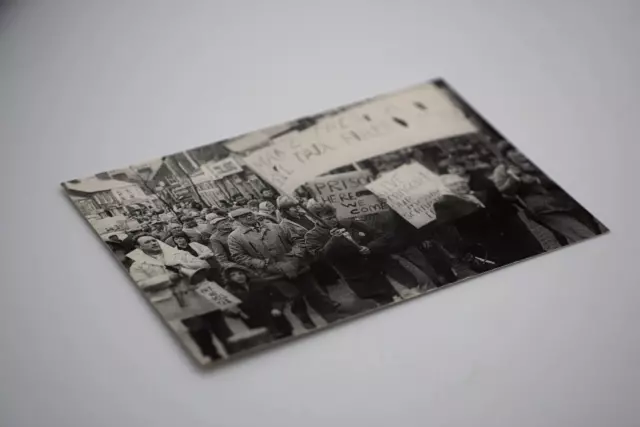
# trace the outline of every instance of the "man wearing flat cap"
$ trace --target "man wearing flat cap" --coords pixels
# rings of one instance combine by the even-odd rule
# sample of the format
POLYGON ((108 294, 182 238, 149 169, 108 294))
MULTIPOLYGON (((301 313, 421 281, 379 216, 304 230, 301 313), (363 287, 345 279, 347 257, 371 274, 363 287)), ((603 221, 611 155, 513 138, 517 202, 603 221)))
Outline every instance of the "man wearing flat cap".
POLYGON ((305 259, 304 242, 300 236, 293 235, 286 229, 277 224, 266 222, 259 222, 252 211, 246 208, 238 208, 229 213, 230 218, 236 220, 239 225, 229 236, 228 240, 229 250, 233 261, 250 269, 281 292, 287 297, 293 299, 292 312, 297 315, 307 328, 315 327, 308 314, 304 303, 304 296, 310 305, 329 322, 336 320, 343 316, 339 312, 340 304, 334 301, 319 287, 311 273, 308 263, 305 259))

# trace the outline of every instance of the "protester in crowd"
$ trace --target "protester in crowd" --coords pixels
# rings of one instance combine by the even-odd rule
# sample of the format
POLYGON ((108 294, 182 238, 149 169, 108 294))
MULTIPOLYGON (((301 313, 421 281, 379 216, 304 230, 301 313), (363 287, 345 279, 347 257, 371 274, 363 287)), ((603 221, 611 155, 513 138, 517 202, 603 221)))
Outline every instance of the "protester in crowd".
POLYGON ((208 240, 213 230, 213 228, 209 222, 205 220, 205 216, 201 215, 195 218, 196 224, 196 230, 198 230, 203 236, 203 238, 208 240))
POLYGON ((245 267, 235 264, 230 264, 223 270, 224 282, 227 290, 243 302, 238 307, 245 316, 243 318, 247 325, 252 328, 267 327, 274 339, 277 339, 292 335, 293 327, 284 315, 284 298, 273 295, 274 289, 260 284, 253 273, 245 267))
POLYGON ((191 240, 200 243, 206 243, 208 239, 197 229, 197 222, 192 219, 188 219, 184 224, 182 231, 187 234, 191 240))
POLYGON ((270 201, 263 201, 259 203, 259 211, 265 214, 270 215, 274 217, 276 216, 276 204, 275 204, 270 201))
POLYGON ((275 205, 274 207, 270 202, 259 202, 259 206, 258 211, 255 212, 256 217, 259 222, 269 222, 277 224, 281 221, 275 209, 275 205))
POLYGON ((165 222, 161 221, 156 221, 151 224, 152 230, 152 235, 157 239, 161 241, 163 241, 167 239, 170 235, 169 231, 165 222))
MULTIPOLYGON (((228 212, 228 210, 224 208, 212 208, 213 213, 221 217, 227 216, 228 212)), ((223 199, 220 203, 223 207, 226 203, 227 206, 231 206, 225 201, 223 199)))
POLYGON ((214 256, 213 252, 206 246, 200 243, 191 241, 190 237, 184 232, 176 233, 172 236, 175 244, 176 249, 182 250, 189 253, 194 256, 200 259, 205 260, 214 256))
POLYGON ((253 199, 249 201, 248 202, 246 206, 249 209, 254 213, 259 211, 259 206, 260 202, 257 200, 253 199))
POLYGON ((240 208, 228 214, 240 224, 229 236, 228 240, 229 248, 232 258, 236 262, 247 267, 281 291, 284 295, 293 299, 292 310, 300 319, 307 328, 312 328, 314 325, 306 309, 304 300, 305 296, 310 305, 329 322, 336 320, 342 316, 340 312, 340 304, 334 301, 320 288, 311 274, 309 266, 305 261, 304 243, 301 238, 296 238, 287 231, 278 225, 267 222, 261 223, 257 220, 255 214, 246 208, 240 208), (294 292, 290 293, 292 283, 294 292))
POLYGON ((419 233, 416 228, 391 209, 368 216, 365 220, 354 219, 362 222, 371 228, 370 233, 376 236, 374 244, 369 247, 374 248, 373 255, 378 257, 378 262, 382 265, 387 275, 408 288, 425 288, 438 287, 455 280, 450 262, 440 250, 419 233), (403 266, 401 262, 409 263, 410 268, 417 268, 420 272, 417 277, 403 266))
POLYGON ((372 251, 367 244, 375 240, 369 228, 362 223, 350 220, 340 223, 337 218, 335 209, 330 203, 312 205, 311 211, 321 220, 305 235, 306 249, 315 257, 325 260, 334 267, 357 296, 363 299, 372 299, 381 305, 393 302, 395 298, 399 296, 387 278, 383 269, 378 260, 369 257, 372 251))
POLYGON ((583 240, 596 234, 593 217, 526 158, 523 154, 511 146, 507 146, 505 156, 516 166, 501 177, 499 171, 493 174, 500 190, 521 200, 531 218, 546 227, 553 232, 560 244, 565 245, 583 240), (583 223, 577 218, 583 218, 583 223))
POLYGON ((304 186, 300 186, 294 190, 294 195, 296 199, 299 204, 306 205, 307 201, 311 199, 313 197, 312 196, 309 190, 304 186))
POLYGON ((194 256, 187 252, 173 249, 169 250, 162 246, 154 236, 144 234, 135 237, 135 244, 138 249, 126 255, 134 261, 131 267, 130 272, 131 276, 143 290, 148 290, 152 301, 165 299, 171 296, 170 292, 166 292, 166 288, 156 289, 156 284, 174 281, 179 277, 173 269, 167 269, 167 266, 178 268, 183 267, 193 269, 208 268, 209 265, 205 261, 194 256))
POLYGON ((474 267, 483 271, 495 267, 508 264, 543 252, 543 248, 523 222, 519 219, 516 209, 502 197, 491 181, 480 174, 467 178, 457 175, 442 175, 441 180, 454 195, 444 195, 433 205, 438 226, 452 225, 459 235, 459 249, 473 261, 474 267))
POLYGON ((191 240, 187 234, 183 232, 180 232, 173 235, 173 238, 177 248, 208 262, 210 268, 206 276, 210 280, 217 282, 221 282, 222 278, 221 274, 222 268, 215 257, 214 254, 210 248, 200 243, 191 241, 191 240))
MULTIPOLYGON (((281 219, 280 226, 293 236, 304 240, 305 234, 315 226, 315 222, 301 209, 296 201, 287 196, 279 196, 277 199, 278 212, 281 219)), ((319 285, 326 289, 329 286, 337 283, 339 279, 338 275, 326 261, 322 259, 315 259, 312 257, 308 257, 310 264, 311 272, 317 281, 319 285)))
POLYGON ((229 235, 234 229, 233 224, 233 220, 227 217, 220 217, 213 220, 212 223, 214 230, 210 238, 209 245, 219 265, 223 268, 227 267, 232 264, 229 251, 228 240, 229 235))
MULTIPOLYGON (((221 216, 225 216, 223 215, 219 215, 218 213, 212 212, 205 215, 205 221, 210 224, 215 219, 221 216)), ((213 232, 214 227, 212 225, 211 232, 213 232)))
POLYGON ((249 202, 246 198, 239 194, 238 194, 232 197, 233 204, 233 207, 236 209, 240 207, 244 207, 249 202))
POLYGON ((116 240, 106 240, 105 242, 108 246, 118 261, 128 270, 131 266, 132 260, 126 256, 130 250, 124 245, 122 241, 116 240))
MULTIPOLYGON (((194 256, 187 252, 164 246, 151 235, 143 234, 135 238, 137 249, 127 255, 133 262, 130 269, 130 275, 142 290, 148 295, 149 299, 161 313, 176 310, 176 302, 170 287, 180 286, 179 282, 184 280, 179 272, 183 269, 197 270, 210 267, 207 262, 194 256)), ((192 291, 190 300, 191 308, 205 312, 205 314, 181 320, 190 335, 199 347, 202 353, 212 359, 219 359, 221 356, 213 343, 212 334, 216 335, 224 345, 232 334, 224 319, 224 314, 203 298, 195 295, 192 291)))
POLYGON ((255 212, 256 219, 260 222, 267 222, 275 224, 279 224, 279 220, 275 217, 267 214, 263 212, 257 211, 259 212, 255 212))
POLYGON ((297 232, 302 234, 302 236, 315 225, 312 219, 307 216, 304 211, 300 209, 298 203, 288 196, 279 196, 277 199, 277 208, 281 219, 280 223, 283 227, 288 228, 295 232, 297 229, 297 232))
POLYGON ((261 196, 262 201, 266 201, 270 202, 272 206, 276 206, 277 202, 277 197, 275 193, 270 189, 265 189, 261 190, 261 196))
POLYGON ((169 237, 167 237, 164 241, 165 244, 175 247, 175 243, 173 239, 173 235, 177 233, 182 232, 182 225, 178 223, 174 222, 167 224, 167 229, 169 233, 169 237))

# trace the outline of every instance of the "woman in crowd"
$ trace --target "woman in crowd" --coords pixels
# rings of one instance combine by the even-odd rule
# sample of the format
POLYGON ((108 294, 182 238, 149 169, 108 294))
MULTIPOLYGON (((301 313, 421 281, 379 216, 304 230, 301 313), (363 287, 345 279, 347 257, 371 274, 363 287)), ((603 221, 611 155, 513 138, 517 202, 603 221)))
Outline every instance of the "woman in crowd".
POLYGON ((206 246, 200 243, 191 241, 191 240, 187 234, 183 232, 177 232, 172 237, 177 249, 187 252, 196 257, 207 262, 210 268, 207 274, 207 279, 219 282, 221 281, 221 267, 214 256, 214 253, 206 246))

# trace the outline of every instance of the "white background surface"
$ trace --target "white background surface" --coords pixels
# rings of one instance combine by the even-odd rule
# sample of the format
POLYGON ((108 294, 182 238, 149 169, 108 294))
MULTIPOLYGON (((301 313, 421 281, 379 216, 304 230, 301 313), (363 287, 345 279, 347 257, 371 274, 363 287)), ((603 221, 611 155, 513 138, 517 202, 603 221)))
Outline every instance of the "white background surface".
POLYGON ((21 1, 3 17, 0 35, 0 93, 2 284, 0 292, 0 426, 15 426, 307 426, 639 426, 640 282, 638 275, 638 143, 639 9, 635 1, 478 1, 260 1, 172 1, 21 1), (196 370, 58 188, 58 182, 145 160, 425 80, 442 75, 491 122, 610 228, 612 234, 524 263, 208 372, 196 370))

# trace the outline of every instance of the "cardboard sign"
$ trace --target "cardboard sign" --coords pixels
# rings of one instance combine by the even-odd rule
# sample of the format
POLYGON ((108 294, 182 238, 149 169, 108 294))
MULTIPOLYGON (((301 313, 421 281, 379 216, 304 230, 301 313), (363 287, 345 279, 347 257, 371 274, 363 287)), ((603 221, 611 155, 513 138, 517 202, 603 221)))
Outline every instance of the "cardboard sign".
POLYGON ((355 171, 350 172, 319 177, 311 181, 306 184, 313 194, 315 199, 320 202, 329 203, 335 207, 338 219, 357 217, 383 211, 388 209, 387 204, 370 191, 364 187, 374 179, 369 171, 355 171))
POLYGON ((239 299, 214 282, 206 282, 201 284, 196 288, 196 292, 212 303, 217 309, 223 310, 237 305, 241 303, 239 299))
POLYGON ((400 167, 383 175, 366 186, 371 191, 386 201, 388 205, 415 227, 419 228, 435 220, 436 216, 433 205, 444 194, 452 194, 442 183, 437 175, 418 163, 414 162, 400 167))
POLYGON ((365 102, 344 112, 328 115, 313 126, 301 132, 291 132, 281 136, 269 146, 258 150, 245 157, 246 164, 277 189, 290 194, 299 186, 335 168, 392 151, 432 141, 478 131, 475 127, 445 94, 441 89, 434 85, 422 85, 402 92, 365 102))
POLYGON ((202 167, 212 176, 214 180, 218 180, 233 174, 237 173, 242 172, 242 167, 238 164, 234 158, 230 157, 223 160, 216 162, 211 162, 203 165, 202 167))

